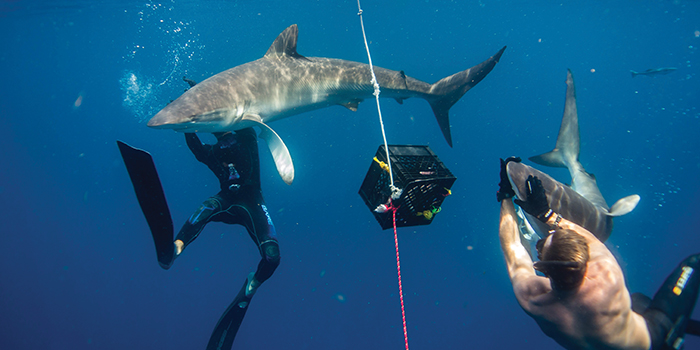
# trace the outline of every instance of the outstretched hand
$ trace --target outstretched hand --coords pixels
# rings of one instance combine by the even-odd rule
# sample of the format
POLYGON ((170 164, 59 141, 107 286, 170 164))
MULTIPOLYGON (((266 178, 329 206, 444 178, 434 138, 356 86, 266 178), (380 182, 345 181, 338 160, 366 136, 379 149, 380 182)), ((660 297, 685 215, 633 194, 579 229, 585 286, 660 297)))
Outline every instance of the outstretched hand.
POLYGON ((512 161, 517 162, 521 162, 521 158, 517 157, 509 157, 504 161, 501 157, 500 162, 500 176, 499 189, 497 192, 497 201, 500 202, 505 199, 513 198, 515 194, 507 174, 507 163, 512 161))
POLYGON ((527 200, 523 201, 519 199, 515 199, 514 202, 522 208, 527 213, 536 217, 541 221, 546 223, 553 213, 550 209, 547 199, 545 190, 540 180, 535 176, 530 175, 527 179, 526 185, 526 196, 527 200))

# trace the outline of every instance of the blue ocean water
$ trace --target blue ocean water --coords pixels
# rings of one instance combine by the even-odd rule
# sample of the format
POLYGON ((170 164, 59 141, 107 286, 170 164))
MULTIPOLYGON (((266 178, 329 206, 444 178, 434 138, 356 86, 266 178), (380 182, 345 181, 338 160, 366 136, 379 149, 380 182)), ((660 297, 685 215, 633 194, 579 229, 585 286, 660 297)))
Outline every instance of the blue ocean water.
MULTIPOLYGON (((243 227, 211 223, 168 272, 158 267, 151 237, 114 141, 122 140, 153 153, 177 229, 203 200, 219 190, 215 177, 191 155, 179 133, 148 128, 144 122, 187 87, 181 76, 199 81, 226 69, 259 58, 283 29, 295 22, 299 27, 298 53, 367 62, 355 1, 101 1, 0 1, 0 119, 0 223, 0 268, 0 349, 202 349, 218 319, 260 257, 243 227)), ((508 44, 508 48, 495 69, 450 110, 454 148, 447 146, 426 102, 381 100, 389 143, 429 145, 458 179, 431 226, 399 229, 404 295, 411 349, 527 349, 558 348, 516 304, 498 241, 498 158, 517 154, 524 158, 549 151, 554 145, 563 109, 566 69, 572 69, 576 82, 582 143, 581 162, 597 179, 608 204, 635 192, 643 197, 635 211, 618 219, 608 244, 623 268, 630 291, 651 295, 683 257, 700 251, 699 228, 700 115, 699 94, 700 2, 687 0, 554 2, 513 0, 364 2, 362 6, 374 64, 431 82, 477 64, 508 44), (672 75, 631 77, 629 70, 676 66, 672 75)), ((334 106, 272 123, 291 151, 296 167, 296 181, 289 187, 278 177, 271 158, 261 142, 263 191, 279 235, 283 263, 256 294, 233 346, 240 349, 395 349, 404 348, 392 232, 381 230, 357 192, 382 137, 373 102, 366 100, 357 112, 334 106)), ((564 170, 543 169, 563 182, 571 181, 564 170)), ((688 337, 685 349, 700 349, 700 339, 688 337)))

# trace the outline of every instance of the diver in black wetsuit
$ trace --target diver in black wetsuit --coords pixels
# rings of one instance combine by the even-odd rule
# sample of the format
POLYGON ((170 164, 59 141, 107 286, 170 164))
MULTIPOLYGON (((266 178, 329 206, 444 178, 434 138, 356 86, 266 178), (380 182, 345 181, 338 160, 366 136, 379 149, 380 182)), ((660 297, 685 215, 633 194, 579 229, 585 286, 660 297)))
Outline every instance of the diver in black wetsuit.
POLYGON ((175 240, 175 254, 179 256, 186 246, 196 239, 207 223, 212 221, 243 225, 257 246, 262 257, 256 272, 250 274, 246 280, 244 298, 240 302, 248 302, 259 286, 273 274, 280 261, 279 247, 274 226, 265 205, 261 190, 257 136, 252 127, 234 132, 216 133, 217 143, 213 145, 203 144, 194 132, 185 134, 187 144, 197 160, 208 166, 219 180, 221 191, 208 199, 197 209, 182 227, 175 240))
MULTIPOLYGON (((233 132, 213 133, 218 141, 213 145, 203 144, 195 133, 185 133, 186 143, 198 161, 206 164, 219 180, 221 189, 217 194, 204 201, 185 223, 174 240, 172 220, 163 189, 152 158, 148 152, 133 147, 121 141, 117 143, 139 202, 154 239, 158 262, 162 268, 169 269, 175 260, 189 244, 193 242, 208 223, 212 221, 243 225, 258 248, 262 258, 256 270, 248 275, 241 289, 219 320, 211 336, 206 350, 230 349, 250 302, 258 287, 273 274, 280 262, 279 245, 276 238, 276 231, 264 202, 261 189, 259 159, 256 133, 251 127, 233 132)), ((197 82, 183 78, 192 88, 197 82)))
POLYGON ((256 133, 251 127, 234 132, 216 133, 217 143, 213 145, 203 144, 194 132, 185 134, 187 144, 197 160, 207 165, 219 180, 221 189, 217 194, 204 201, 201 205, 183 225, 175 240, 175 255, 179 256, 182 252, 199 234, 209 221, 243 225, 258 248, 262 258, 259 263, 256 271, 249 274, 242 288, 220 320, 211 337, 207 349, 230 348, 251 299, 258 287, 272 275, 280 262, 279 246, 277 241, 275 228, 265 205, 261 190, 259 160, 256 133))

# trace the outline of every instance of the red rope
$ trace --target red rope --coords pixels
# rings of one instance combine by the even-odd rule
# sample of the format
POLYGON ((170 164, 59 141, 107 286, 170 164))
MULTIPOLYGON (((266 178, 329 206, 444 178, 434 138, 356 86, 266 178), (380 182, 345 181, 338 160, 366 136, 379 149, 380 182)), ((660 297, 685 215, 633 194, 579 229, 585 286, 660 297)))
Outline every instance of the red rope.
POLYGON ((409 349, 407 333, 406 321, 403 296, 402 287, 401 271, 399 255, 398 238, 397 234, 396 217, 396 211, 397 207, 392 209, 393 215, 393 219, 394 235, 396 252, 396 256, 398 277, 399 293, 400 295, 401 309, 403 324, 403 330, 406 350, 409 349))

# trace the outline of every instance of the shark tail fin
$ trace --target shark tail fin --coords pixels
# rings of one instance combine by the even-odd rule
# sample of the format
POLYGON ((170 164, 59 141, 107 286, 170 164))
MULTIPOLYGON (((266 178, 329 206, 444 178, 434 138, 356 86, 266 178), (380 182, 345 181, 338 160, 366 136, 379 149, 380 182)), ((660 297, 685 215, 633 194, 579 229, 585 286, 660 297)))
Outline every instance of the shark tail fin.
POLYGON ((430 95, 432 96, 427 99, 434 113, 443 134, 448 144, 452 147, 452 142, 449 119, 449 110, 464 94, 483 79, 494 67, 498 62, 506 47, 506 45, 495 54, 483 62, 475 66, 442 79, 430 86, 430 95))
POLYGON ((635 194, 636 195, 631 195, 623 198, 619 200, 609 209, 608 214, 610 216, 621 216, 626 214, 632 211, 636 207, 639 202, 641 198, 640 196, 635 194))
POLYGON ((633 71, 635 70, 630 70, 630 72, 633 79, 638 73, 639 72, 633 71))

